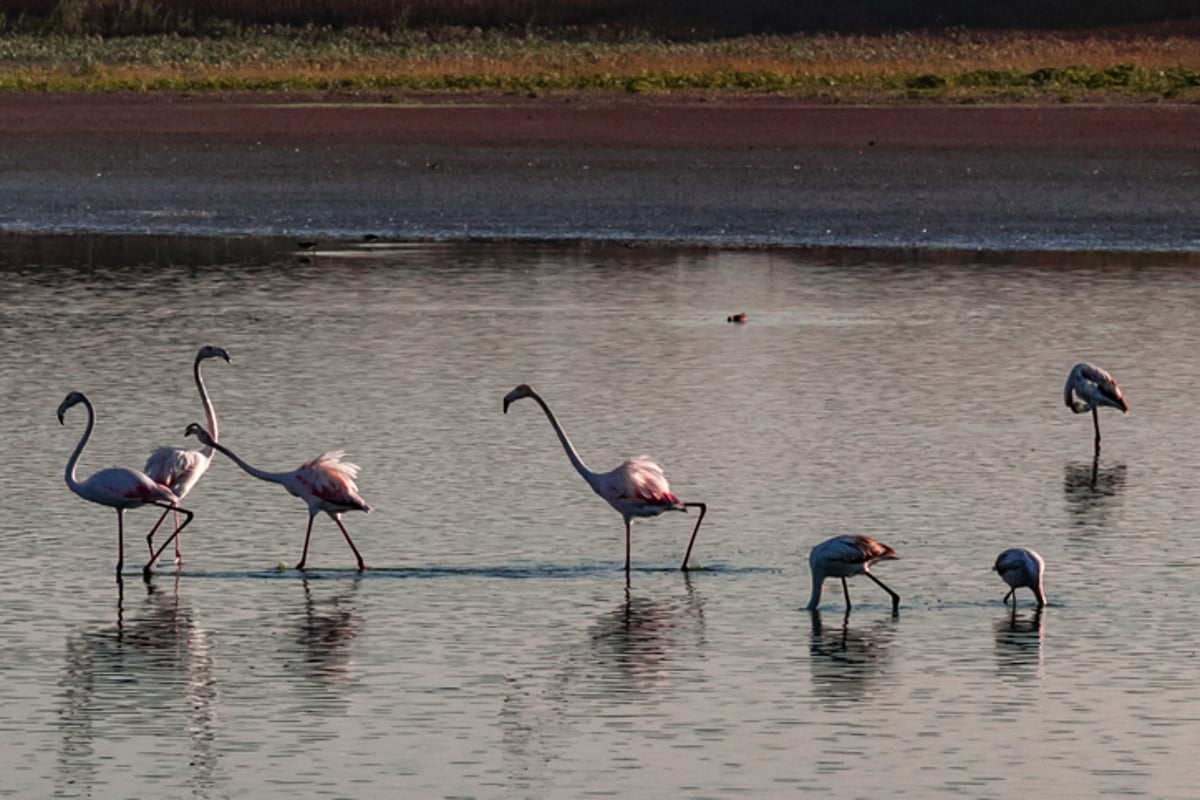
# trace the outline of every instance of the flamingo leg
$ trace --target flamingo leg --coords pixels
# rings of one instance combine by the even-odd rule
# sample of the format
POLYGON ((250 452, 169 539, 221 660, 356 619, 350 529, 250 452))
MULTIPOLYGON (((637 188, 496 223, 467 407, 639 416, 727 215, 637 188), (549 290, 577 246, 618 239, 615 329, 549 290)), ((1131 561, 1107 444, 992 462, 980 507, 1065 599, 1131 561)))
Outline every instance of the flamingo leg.
POLYGON ((1096 456, 1098 457, 1101 447, 1101 437, 1098 419, 1098 407, 1093 407, 1092 412, 1095 434, 1094 443, 1096 456))
POLYGON ((305 568, 314 515, 310 513, 301 560, 295 567, 298 570, 304 570, 305 568))
POLYGON ((177 538, 179 534, 193 519, 194 513, 186 509, 173 506, 163 503, 154 503, 169 510, 175 508, 186 517, 182 524, 153 554, 150 560, 143 568, 143 576, 144 580, 148 581, 150 577, 152 567, 157 561, 162 552, 177 538))
POLYGON ((182 562, 181 547, 181 539, 178 535, 181 528, 179 520, 179 514, 177 509, 174 513, 174 518, 176 535, 175 542, 175 564, 179 566, 182 562))
POLYGON ((892 590, 881 581, 869 572, 865 572, 866 575, 883 589, 888 592, 892 599, 893 613, 897 612, 899 607, 900 599, 899 595, 892 590))
POLYGON ((625 520, 626 546, 625 570, 628 582, 631 565, 631 519, 626 516, 625 520))
POLYGON ((352 541, 339 516, 330 515, 341 530, 347 542, 354 553, 357 560, 358 570, 361 572, 365 570, 365 564, 362 557, 352 541))
POLYGON ((118 559, 116 565, 116 580, 119 586, 123 581, 122 575, 123 565, 123 515, 124 509, 118 507, 116 511, 118 518, 118 559))
POLYGON ((1015 608, 1015 587, 1014 589, 1010 589, 1009 593, 1005 595, 1003 602, 1007 605, 1011 596, 1014 600, 1013 604, 1015 608))
POLYGON ((706 513, 707 507, 705 503, 684 503, 684 507, 698 507, 700 511, 699 517, 694 527, 685 555, 681 568, 685 573, 689 569, 688 564, 695 540, 701 523, 706 513))
POLYGON ((851 607, 851 603, 848 591, 848 585, 845 577, 842 577, 841 580, 843 586, 846 608, 847 611, 849 611, 851 607))
MULTIPOLYGON (((170 512, 170 508, 166 508, 158 520, 147 535, 146 539, 148 548, 148 553, 152 558, 154 554, 154 547, 152 541, 153 537, 170 512)), ((178 528, 178 523, 176 523, 176 527, 178 528)))

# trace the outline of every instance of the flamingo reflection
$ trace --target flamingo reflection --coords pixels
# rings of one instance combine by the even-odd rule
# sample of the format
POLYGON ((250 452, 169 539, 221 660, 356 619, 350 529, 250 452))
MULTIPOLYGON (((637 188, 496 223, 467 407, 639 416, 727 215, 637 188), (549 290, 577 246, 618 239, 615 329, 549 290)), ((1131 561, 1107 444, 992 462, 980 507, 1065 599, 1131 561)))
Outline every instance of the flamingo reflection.
POLYGON ((837 626, 826 625, 819 610, 809 610, 812 626, 810 650, 812 657, 812 677, 815 693, 835 699, 859 700, 871 695, 874 684, 878 683, 886 670, 889 648, 899 618, 890 614, 868 626, 852 628, 849 624, 850 614, 848 609, 837 626))
POLYGON ((60 777, 74 787, 96 785, 98 772, 106 766, 115 767, 104 745, 115 737, 154 739, 158 748, 175 739, 186 740, 186 754, 179 767, 196 796, 208 796, 224 782, 215 745, 217 690, 208 632, 197 623, 192 609, 180 599, 178 574, 168 591, 148 582, 142 602, 126 611, 123 587, 119 588, 115 625, 85 630, 69 636, 66 643, 66 662, 61 682, 63 708, 55 720, 63 736, 58 758, 60 777))
POLYGON ((1079 524, 1103 524, 1107 510, 1124 494, 1128 467, 1123 463, 1101 467, 1095 458, 1091 462, 1069 462, 1064 465, 1063 490, 1068 512, 1078 518, 1079 524))
POLYGON ((994 628, 996 647, 997 670, 1001 677, 1010 678, 1026 677, 1031 671, 1040 679, 1043 669, 1044 609, 1038 606, 1027 615, 1016 613, 1015 606, 1011 614, 1006 614, 996 622, 994 628))

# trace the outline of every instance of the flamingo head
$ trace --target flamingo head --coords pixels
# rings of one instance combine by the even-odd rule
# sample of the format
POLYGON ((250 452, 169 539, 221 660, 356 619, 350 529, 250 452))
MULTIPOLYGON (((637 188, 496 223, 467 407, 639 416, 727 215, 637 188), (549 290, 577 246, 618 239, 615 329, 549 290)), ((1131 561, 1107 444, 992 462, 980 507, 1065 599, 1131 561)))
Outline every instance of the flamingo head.
POLYGON ((65 398, 57 409, 57 416, 60 424, 65 424, 64 416, 66 411, 73 406, 82 402, 87 402, 86 398, 81 392, 75 391, 71 391, 65 398))
POLYGON ((228 364, 230 361, 230 357, 224 349, 209 345, 202 346, 197 354, 196 359, 198 361, 209 358, 223 358, 228 364))
POLYGON ((528 384, 522 384, 517 386, 504 397, 503 404, 504 413, 506 413, 510 405, 517 400, 526 397, 537 397, 536 393, 528 384))
POLYGON ((214 444, 213 440, 207 430, 197 423, 193 422, 186 427, 184 434, 186 436, 194 436, 204 445, 210 447, 214 444))

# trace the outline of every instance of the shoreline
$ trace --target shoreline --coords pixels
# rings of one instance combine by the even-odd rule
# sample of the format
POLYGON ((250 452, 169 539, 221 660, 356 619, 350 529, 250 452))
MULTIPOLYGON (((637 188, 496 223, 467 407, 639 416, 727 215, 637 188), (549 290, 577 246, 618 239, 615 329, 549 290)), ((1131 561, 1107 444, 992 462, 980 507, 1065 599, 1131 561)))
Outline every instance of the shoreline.
POLYGON ((369 234, 405 241, 612 241, 736 247, 790 247, 949 251, 1200 252, 1195 184, 1200 152, 1200 106, 1062 106, 826 105, 763 97, 700 100, 420 96, 401 106, 326 95, 152 95, 0 95, 0 169, 8 189, 0 198, 0 231, 35 233, 125 233, 351 239, 369 234))

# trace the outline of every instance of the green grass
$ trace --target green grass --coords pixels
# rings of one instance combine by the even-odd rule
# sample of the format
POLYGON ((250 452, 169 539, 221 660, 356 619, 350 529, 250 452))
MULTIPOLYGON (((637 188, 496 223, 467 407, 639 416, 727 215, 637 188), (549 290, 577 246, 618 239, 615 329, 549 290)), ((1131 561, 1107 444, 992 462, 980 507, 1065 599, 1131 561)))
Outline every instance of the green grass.
POLYGON ((230 37, 199 38, 168 35, 117 37, 11 34, 0 37, 0 92, 236 92, 318 91, 396 95, 421 92, 483 92, 535 94, 559 92, 620 93, 753 93, 841 101, 917 100, 970 101, 1080 100, 1120 102, 1167 99, 1191 102, 1200 101, 1200 40, 1183 37, 1102 37, 954 32, 936 35, 744 37, 700 42, 670 42, 643 37, 606 41, 460 31, 395 34, 363 31, 334 32, 309 28, 253 31, 230 37))

